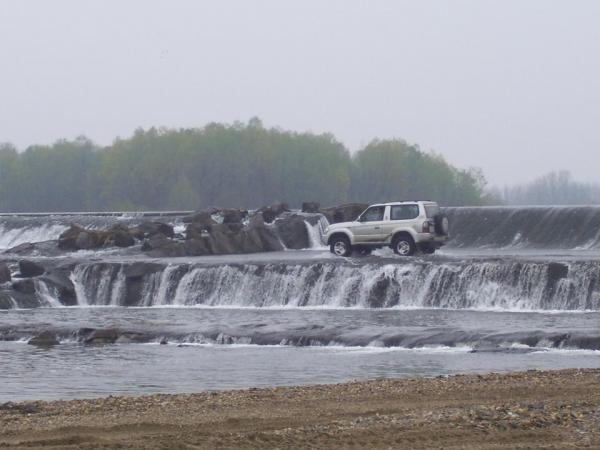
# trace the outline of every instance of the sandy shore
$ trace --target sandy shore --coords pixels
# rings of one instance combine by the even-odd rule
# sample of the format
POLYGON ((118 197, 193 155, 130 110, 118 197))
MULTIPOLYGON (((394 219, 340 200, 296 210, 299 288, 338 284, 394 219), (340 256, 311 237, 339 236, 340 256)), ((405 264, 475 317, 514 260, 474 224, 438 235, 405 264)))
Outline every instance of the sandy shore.
POLYGON ((201 449, 208 448, 451 448, 600 448, 600 369, 459 376, 429 379, 380 380, 342 384, 175 395, 156 395, 136 398, 118 397, 90 400, 14 403, 0 404, 0 448, 66 448, 70 449, 123 448, 201 449))

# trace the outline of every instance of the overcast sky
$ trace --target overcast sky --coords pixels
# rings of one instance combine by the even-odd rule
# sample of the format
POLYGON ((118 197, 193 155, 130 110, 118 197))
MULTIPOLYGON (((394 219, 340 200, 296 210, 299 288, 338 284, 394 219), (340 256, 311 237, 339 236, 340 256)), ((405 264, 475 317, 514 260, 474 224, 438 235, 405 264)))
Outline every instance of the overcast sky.
POLYGON ((600 182, 600 1, 500 0, 381 1, 317 0, 228 1, 0 0, 0 139, 21 147, 84 134, 100 144, 108 144, 117 136, 128 137, 136 127, 164 126, 177 127, 200 126, 212 121, 230 122, 260 116, 266 125, 302 131, 330 131, 354 151, 375 137, 398 137, 442 154, 454 165, 481 167, 492 184, 523 182, 551 170, 569 169, 577 179, 600 182))

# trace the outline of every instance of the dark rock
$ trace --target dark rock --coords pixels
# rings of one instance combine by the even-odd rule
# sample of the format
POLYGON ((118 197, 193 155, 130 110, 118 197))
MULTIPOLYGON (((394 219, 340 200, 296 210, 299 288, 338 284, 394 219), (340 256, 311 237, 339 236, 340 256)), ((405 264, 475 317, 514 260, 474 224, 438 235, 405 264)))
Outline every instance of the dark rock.
POLYGON ((142 333, 132 332, 122 332, 116 340, 115 343, 121 344, 126 343, 144 343, 149 342, 151 338, 147 335, 142 333))
POLYGON ((33 261, 27 260, 20 260, 18 264, 19 266, 20 275, 27 278, 39 276, 45 273, 46 269, 40 264, 33 261))
POLYGON ((318 213, 320 209, 320 203, 316 202, 303 202, 302 205, 302 212, 307 213, 318 213))
POLYGON ((280 202, 267 207, 260 208, 258 211, 262 215, 263 219, 266 223, 271 223, 278 217, 282 214, 290 211, 288 205, 285 203, 280 202))
POLYGON ((248 214, 248 211, 239 209, 225 209, 221 211, 223 219, 223 224, 241 224, 248 214))
POLYGON ((322 209, 319 211, 326 216, 330 223, 334 223, 354 221, 369 205, 360 203, 350 203, 337 206, 322 209))
POLYGON ((211 225, 215 225, 218 223, 213 220, 212 215, 216 213, 217 211, 213 209, 209 210, 199 211, 198 212, 189 216, 183 218, 183 223, 188 224, 187 230, 191 224, 195 226, 194 230, 195 229, 199 229, 210 230, 211 225))
POLYGON ((142 244, 142 250, 146 252, 151 256, 156 257, 175 257, 186 256, 184 245, 181 243, 173 240, 162 234, 154 234, 142 244))
POLYGON ((60 249, 67 250, 78 250, 77 240, 80 233, 85 232, 84 228, 76 224, 72 224, 69 229, 65 230, 59 237, 58 246, 60 249))
POLYGON ((33 279, 22 279, 12 282, 12 288, 17 292, 27 295, 35 295, 36 291, 35 287, 35 283, 33 279))
POLYGON ((96 235, 87 231, 81 231, 77 236, 75 240, 75 248, 80 249, 86 250, 96 248, 101 246, 99 240, 96 235))
POLYGON ((272 228, 262 227, 256 227, 255 231, 259 236, 261 240, 263 248, 263 251, 280 251, 285 249, 280 239, 272 228))
POLYGON ((210 244, 211 254, 231 254, 240 253, 241 249, 236 247, 234 243, 232 238, 234 235, 229 232, 228 228, 224 224, 219 226, 215 226, 211 231, 208 241, 210 244))
POLYGON ((69 306, 75 306, 78 304, 77 297, 74 286, 70 278, 70 271, 60 270, 56 270, 46 273, 38 279, 47 285, 46 286, 57 296, 57 298, 62 305, 69 306))
POLYGON ((127 231, 121 230, 112 232, 111 240, 114 245, 118 247, 124 248, 129 247, 135 245, 135 240, 133 236, 127 231))
POLYGON ((291 215, 286 217, 280 218, 274 223, 277 230, 278 234, 286 248, 291 249, 299 249, 308 248, 310 245, 307 228, 304 220, 302 217, 295 215, 291 215))
POLYGON ((16 307, 29 309, 41 306, 39 300, 35 294, 35 292, 29 293, 23 293, 13 290, 5 290, 0 292, 0 309, 12 309, 16 307))
POLYGON ((64 254, 63 249, 60 249, 57 245, 57 241, 54 240, 50 241, 46 241, 34 243, 24 243, 4 251, 5 254, 24 256, 44 256, 49 257, 56 256, 60 256, 64 254))
POLYGON ((116 342, 119 337, 119 330, 110 328, 108 329, 98 329, 94 330, 86 336, 83 340, 84 343, 89 345, 106 344, 111 344, 116 342))
POLYGON ((153 237, 152 236, 157 234, 161 234, 169 238, 173 238, 175 234, 172 226, 168 224, 160 222, 152 221, 144 221, 130 231, 133 235, 139 236, 141 232, 145 238, 153 237))
POLYGON ((50 331, 44 331, 31 338, 28 342, 29 345, 44 346, 52 346, 60 344, 56 334, 50 331))
POLYGON ((188 256, 198 256, 207 255, 211 253, 211 251, 208 242, 208 238, 202 238, 198 239, 189 239, 185 241, 184 245, 185 251, 188 256))
POLYGON ((12 280, 11 273, 10 269, 6 263, 0 263, 0 284, 6 283, 11 281, 12 280))
POLYGON ((217 208, 209 208, 196 212, 193 214, 182 218, 182 222, 187 224, 192 223, 196 223, 202 225, 210 225, 218 223, 212 219, 212 215, 217 214, 220 210, 217 208))
POLYGON ((211 226, 218 224, 214 222, 210 225, 206 225, 198 222, 190 223, 186 225, 185 236, 186 239, 201 239, 207 236, 209 231, 211 230, 211 226))

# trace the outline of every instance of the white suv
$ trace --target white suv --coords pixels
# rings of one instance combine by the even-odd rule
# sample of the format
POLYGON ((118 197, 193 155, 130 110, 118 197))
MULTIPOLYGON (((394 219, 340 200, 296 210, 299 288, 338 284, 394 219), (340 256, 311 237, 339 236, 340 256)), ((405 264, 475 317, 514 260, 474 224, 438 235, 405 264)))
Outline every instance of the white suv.
POLYGON ((324 240, 329 246, 332 253, 339 256, 350 256, 354 250, 367 255, 372 249, 389 246, 398 254, 404 256, 411 256, 418 250, 430 254, 443 245, 448 239, 448 229, 449 225, 447 216, 442 213, 437 203, 428 201, 415 201, 411 202, 399 202, 370 205, 355 221, 332 224, 326 229, 324 240))

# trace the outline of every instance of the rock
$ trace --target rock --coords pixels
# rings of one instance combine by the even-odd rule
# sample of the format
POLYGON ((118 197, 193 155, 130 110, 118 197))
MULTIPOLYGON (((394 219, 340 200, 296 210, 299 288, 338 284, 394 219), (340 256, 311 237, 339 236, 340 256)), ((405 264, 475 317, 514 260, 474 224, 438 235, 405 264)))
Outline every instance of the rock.
POLYGON ((24 243, 4 251, 5 254, 24 256, 44 256, 48 257, 65 255, 62 249, 58 248, 56 239, 52 241, 46 241, 34 243, 24 243))
POLYGON ((133 236, 127 231, 121 230, 113 231, 111 239, 115 246, 123 248, 130 247, 135 245, 135 240, 133 236))
POLYGON ((76 224, 72 224, 69 229, 66 230, 59 236, 58 247, 64 250, 78 250, 77 241, 79 234, 85 231, 84 228, 76 224))
POLYGON ((12 280, 11 273, 10 269, 6 263, 0 263, 0 284, 6 283, 11 281, 12 280))
POLYGON ((286 248, 291 249, 299 249, 308 248, 310 244, 307 228, 304 220, 302 217, 295 215, 290 215, 290 216, 278 218, 275 224, 278 234, 286 248))
POLYGON ((230 254, 241 253, 241 248, 236 248, 232 238, 234 235, 231 233, 226 225, 219 225, 212 228, 208 242, 210 243, 211 254, 230 254))
POLYGON ((71 271, 58 269, 57 270, 53 270, 41 276, 39 280, 45 283, 47 287, 51 289, 51 292, 55 293, 60 303, 66 306, 77 306, 78 304, 77 297, 73 283, 70 278, 71 271))
POLYGON ((59 345, 60 343, 55 333, 48 331, 43 331, 32 338, 27 342, 29 345, 44 346, 50 346, 59 345))
POLYGON ((335 223, 353 221, 369 206, 368 204, 356 203, 351 203, 322 209, 319 211, 326 216, 330 223, 335 223))
POLYGON ((173 240, 162 234, 154 234, 142 244, 142 251, 147 252, 150 256, 157 257, 175 257, 186 256, 186 252, 183 244, 173 240))
POLYGON ((241 224, 248 214, 248 210, 236 209, 225 209, 220 212, 223 218, 223 224, 241 224))
POLYGON ((318 213, 320 209, 320 203, 316 202, 303 202, 302 205, 302 212, 307 213, 318 213))
POLYGON ((272 228, 262 227, 256 227, 255 231, 259 236, 261 240, 263 247, 263 251, 281 251, 285 249, 280 239, 272 228))
POLYGON ((32 279, 22 279, 13 282, 12 285, 13 290, 22 294, 29 295, 35 295, 36 292, 34 280, 32 279))
POLYGON ((123 332, 118 337, 115 342, 120 344, 125 343, 145 343, 150 341, 150 337, 146 334, 133 332, 123 332))
POLYGON ((46 270, 43 266, 33 261, 29 260, 20 260, 18 264, 20 273, 21 276, 27 278, 39 276, 45 274, 46 270))
MULTIPOLYGON (((206 225, 199 223, 190 223, 186 225, 185 235, 185 239, 201 239, 207 236, 210 229, 211 225, 206 225)), ((212 225, 216 225, 215 221, 212 225)))
POLYGON ((40 306, 39 300, 35 294, 35 292, 29 293, 23 293, 13 290, 4 290, 0 292, 0 309, 11 309, 16 307, 21 308, 29 309, 36 308, 40 306))
POLYGON ((165 223, 153 221, 144 221, 130 231, 131 234, 138 236, 142 233, 145 239, 157 234, 161 234, 169 238, 173 238, 175 235, 173 227, 170 225, 165 223))
POLYGON ((90 345, 105 344, 111 344, 116 342, 119 337, 119 330, 110 328, 108 329, 97 329, 86 335, 83 340, 84 344, 90 345))
POLYGON ((187 216, 182 219, 183 223, 197 223, 201 225, 210 225, 218 223, 212 219, 212 215, 217 214, 220 210, 217 208, 210 208, 203 210, 199 211, 191 215, 187 216))
POLYGON ((208 238, 202 238, 198 239, 187 239, 184 244, 184 248, 187 256, 199 256, 211 254, 211 250, 208 242, 208 238))
POLYGON ((87 250, 99 248, 103 246, 110 241, 111 237, 110 231, 94 230, 86 229, 76 224, 72 224, 70 228, 64 232, 59 236, 58 247, 64 250, 70 250, 74 251, 81 250, 87 250))
POLYGON ((267 207, 260 208, 258 211, 262 215, 263 219, 266 223, 271 223, 278 217, 282 214, 290 211, 287 203, 279 202, 267 207))

